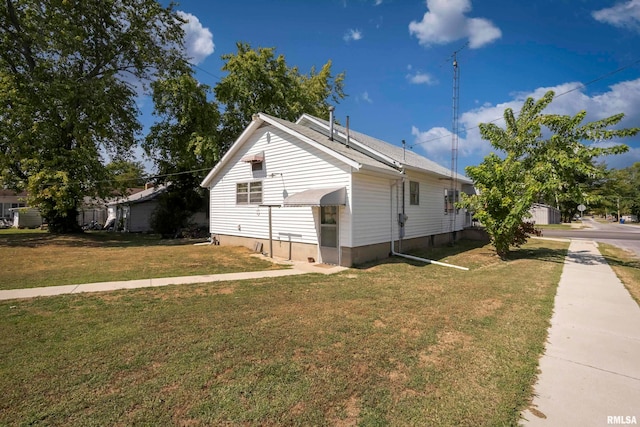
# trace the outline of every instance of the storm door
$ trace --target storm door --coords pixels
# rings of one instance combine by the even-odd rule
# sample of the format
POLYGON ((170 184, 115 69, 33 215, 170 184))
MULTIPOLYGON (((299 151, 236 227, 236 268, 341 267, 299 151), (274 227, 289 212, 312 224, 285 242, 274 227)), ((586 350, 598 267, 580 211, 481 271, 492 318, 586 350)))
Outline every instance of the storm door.
POLYGON ((320 252, 323 263, 330 264, 339 264, 339 226, 338 222, 339 212, 338 206, 320 206, 320 252))

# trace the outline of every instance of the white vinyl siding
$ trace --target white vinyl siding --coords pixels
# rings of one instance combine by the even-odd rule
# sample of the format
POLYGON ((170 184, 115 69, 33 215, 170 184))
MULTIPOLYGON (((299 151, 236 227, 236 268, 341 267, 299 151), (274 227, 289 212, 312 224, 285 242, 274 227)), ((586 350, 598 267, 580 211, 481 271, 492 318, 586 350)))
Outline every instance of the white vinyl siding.
MULTIPOLYGON (((444 211, 445 207, 443 193, 444 195, 444 188, 448 188, 450 181, 446 180, 441 180, 430 175, 410 172, 406 184, 407 198, 405 212, 408 217, 405 227, 405 238, 412 238, 446 233, 451 231, 451 214, 445 216, 444 211), (409 188, 409 180, 420 182, 419 197, 420 205, 410 205, 408 200, 409 188)), ((464 210, 460 209, 457 215, 454 230, 462 230, 464 221, 464 210)))
MULTIPOLYGON (((360 246, 385 242, 390 242, 390 229, 392 225, 390 204, 390 195, 392 180, 362 173, 355 173, 353 177, 353 236, 354 246, 360 246)), ((397 221, 393 220, 394 233, 397 233, 397 221)), ((393 202, 395 207, 395 198, 393 202)))
POLYGON ((319 228, 319 209, 308 207, 280 207, 285 197, 313 188, 328 188, 347 187, 347 206, 340 206, 340 237, 342 246, 350 245, 350 168, 327 154, 272 126, 264 126, 256 131, 240 148, 213 180, 210 190, 211 233, 265 239, 269 237, 268 216, 268 206, 248 205, 236 204, 237 184, 251 182, 259 178, 262 184, 261 193, 262 205, 272 205, 272 227, 273 239, 280 240, 317 244, 319 228), (258 152, 264 152, 263 170, 257 174, 252 170, 251 165, 239 160, 244 156, 258 152))

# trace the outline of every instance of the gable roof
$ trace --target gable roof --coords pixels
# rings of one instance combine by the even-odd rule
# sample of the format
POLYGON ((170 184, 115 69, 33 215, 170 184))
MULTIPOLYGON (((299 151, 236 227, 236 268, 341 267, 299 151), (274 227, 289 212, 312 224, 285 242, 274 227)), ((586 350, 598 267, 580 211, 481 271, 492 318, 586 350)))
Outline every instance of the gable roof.
MULTIPOLYGON (((443 178, 451 178, 451 170, 429 159, 414 152, 378 139, 362 133, 349 129, 349 143, 355 147, 369 152, 373 155, 382 155, 390 159, 406 168, 418 170, 438 175, 443 178)), ((299 124, 306 124, 318 129, 323 129, 328 137, 330 130, 330 125, 328 121, 304 113, 297 122, 299 124)), ((346 136, 347 132, 346 128, 338 124, 334 124, 334 139, 339 139, 346 142, 346 136)), ((470 179, 460 174, 456 174, 456 178, 463 183, 473 183, 470 179)))
POLYGON ((167 185, 162 184, 157 186, 153 186, 146 189, 127 196, 115 199, 108 202, 107 205, 130 204, 142 203, 142 202, 153 199, 157 197, 166 191, 167 185))
MULTIPOLYGON (((310 115, 305 114, 295 123, 268 115, 264 113, 254 115, 253 120, 218 163, 202 181, 201 186, 206 187, 210 185, 216 175, 254 132, 266 123, 272 125, 328 154, 336 159, 358 170, 363 169, 369 169, 400 176, 407 168, 435 175, 443 179, 451 179, 451 174, 449 170, 426 158, 415 153, 355 131, 349 129, 349 145, 346 144, 346 128, 334 124, 334 140, 329 139, 329 122, 310 115)), ((458 174, 457 178, 460 182, 470 184, 471 180, 458 174)))

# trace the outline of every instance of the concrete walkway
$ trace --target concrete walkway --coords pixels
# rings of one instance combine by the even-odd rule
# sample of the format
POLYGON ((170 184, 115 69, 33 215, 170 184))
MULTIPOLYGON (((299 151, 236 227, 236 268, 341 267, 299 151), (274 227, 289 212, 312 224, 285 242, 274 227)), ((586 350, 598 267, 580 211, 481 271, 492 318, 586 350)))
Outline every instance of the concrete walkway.
POLYGON ((526 426, 595 426, 640 424, 640 309, 601 255, 593 241, 573 240, 570 245, 558 289, 545 353, 540 361, 540 374, 535 387, 535 396, 531 408, 522 413, 522 424, 526 426))
POLYGON ((18 299, 88 292, 99 292, 150 287, 156 287, 181 284, 206 283, 210 282, 243 280, 298 275, 311 273, 330 274, 345 270, 345 267, 323 265, 304 263, 286 263, 292 265, 291 269, 272 270, 221 274, 162 278, 157 278, 123 281, 104 282, 84 284, 5 290, 0 290, 0 300, 18 299))

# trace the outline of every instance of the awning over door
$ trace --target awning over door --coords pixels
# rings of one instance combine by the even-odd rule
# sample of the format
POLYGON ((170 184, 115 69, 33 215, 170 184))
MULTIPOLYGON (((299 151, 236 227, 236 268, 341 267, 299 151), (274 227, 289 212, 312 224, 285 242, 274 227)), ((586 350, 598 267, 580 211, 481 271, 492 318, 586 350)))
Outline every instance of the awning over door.
POLYGON ((284 199, 283 206, 286 207, 313 206, 331 206, 346 205, 346 190, 344 186, 340 188, 326 188, 306 190, 290 196, 284 199))

